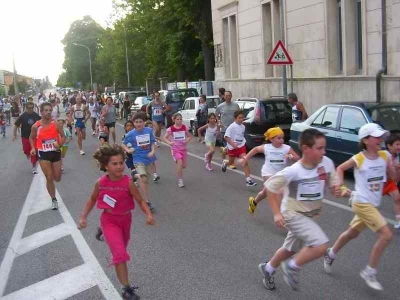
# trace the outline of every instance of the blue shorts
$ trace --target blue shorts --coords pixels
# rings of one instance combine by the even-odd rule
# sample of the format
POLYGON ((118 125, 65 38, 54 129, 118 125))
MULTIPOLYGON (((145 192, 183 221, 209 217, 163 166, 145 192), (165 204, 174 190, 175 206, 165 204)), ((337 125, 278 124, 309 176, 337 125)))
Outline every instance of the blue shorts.
POLYGON ((77 128, 85 129, 86 127, 84 122, 82 122, 84 121, 80 119, 76 119, 75 126, 77 128))

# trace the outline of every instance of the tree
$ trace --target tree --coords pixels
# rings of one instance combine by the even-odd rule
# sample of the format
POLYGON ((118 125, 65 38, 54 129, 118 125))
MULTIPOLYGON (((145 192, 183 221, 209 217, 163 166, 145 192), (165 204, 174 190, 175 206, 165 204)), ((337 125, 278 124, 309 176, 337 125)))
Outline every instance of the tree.
MULTIPOLYGON (((25 93, 28 89, 29 88, 29 84, 24 80, 20 81, 18 81, 18 89, 19 93, 25 93)), ((9 94, 11 95, 15 95, 15 88, 14 84, 11 84, 9 87, 9 94)))

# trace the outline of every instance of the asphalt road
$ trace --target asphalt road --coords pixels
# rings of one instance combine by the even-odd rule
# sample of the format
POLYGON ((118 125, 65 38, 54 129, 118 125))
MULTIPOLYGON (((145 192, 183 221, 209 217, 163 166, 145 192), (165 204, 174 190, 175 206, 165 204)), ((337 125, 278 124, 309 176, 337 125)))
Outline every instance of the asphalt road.
MULTIPOLYGON (((129 271, 132 283, 139 286, 138 294, 144 299, 250 299, 400 299, 398 288, 400 284, 399 236, 397 235, 383 256, 379 269, 378 277, 385 289, 381 294, 368 288, 358 274, 366 264, 370 250, 375 240, 374 234, 367 231, 349 245, 338 255, 332 275, 324 274, 322 259, 305 266, 300 274, 300 291, 296 292, 289 289, 283 281, 281 271, 276 272, 276 291, 267 291, 262 284, 262 278, 257 267, 259 263, 269 258, 283 243, 285 231, 274 227, 272 215, 266 202, 259 205, 254 215, 249 215, 247 211, 247 199, 258 192, 261 182, 254 188, 246 187, 243 174, 229 170, 223 174, 216 164, 213 172, 205 171, 203 159, 205 146, 193 140, 189 146, 188 168, 184 171, 185 188, 179 189, 176 182, 174 165, 168 147, 164 145, 157 149, 157 166, 161 179, 159 183, 150 183, 150 199, 156 208, 156 226, 147 226, 139 208, 135 210, 129 251, 132 258, 129 264, 129 271)), ((33 177, 30 165, 22 153, 20 141, 11 142, 11 127, 7 127, 7 138, 0 138, 0 199, 1 203, 0 218, 1 233, 0 238, 0 269, 4 267, 5 257, 13 256, 7 283, 4 288, 3 299, 117 299, 112 296, 103 296, 103 289, 109 279, 118 292, 120 287, 113 269, 109 267, 110 255, 106 244, 95 239, 94 234, 99 221, 100 211, 94 210, 88 219, 89 227, 82 232, 84 239, 79 238, 80 233, 72 230, 73 222, 77 222, 95 182, 103 173, 98 169, 91 155, 99 144, 97 138, 89 135, 84 144, 85 156, 79 155, 75 135, 65 161, 65 171, 61 182, 56 185, 62 200, 60 212, 51 211, 41 204, 46 197, 42 180, 35 179, 36 190, 29 192, 33 177), (72 233, 62 235, 51 242, 38 246, 23 254, 18 252, 23 242, 15 244, 17 249, 10 250, 8 246, 17 229, 22 230, 22 239, 44 231, 55 229, 46 236, 50 237, 65 224, 72 233), (27 296, 32 291, 31 286, 44 285, 47 290, 55 290, 58 296, 32 298, 27 296), (97 279, 88 279, 85 272, 78 273, 79 267, 86 264, 92 266, 100 265, 102 272, 93 272, 101 279, 99 284, 93 284, 97 279), (24 210, 26 201, 32 202, 33 210, 28 213, 24 210), (26 219, 26 224, 21 228, 19 218, 26 219), (77 270, 75 277, 67 274, 71 270, 77 270), (79 293, 74 295, 72 291, 81 285, 79 293), (18 298, 11 298, 18 293, 18 298), (69 222, 68 215, 73 216, 69 222)), ((324 213, 319 222, 333 242, 346 227, 353 216, 346 205, 347 200, 328 198, 325 204, 324 213)), ((262 156, 251 159, 252 174, 259 175, 263 160, 262 156)), ((393 219, 392 204, 390 198, 385 198, 382 210, 386 217, 393 219)), ((122 127, 118 126, 118 141, 123 134, 122 127)), ((352 187, 352 179, 349 175, 345 183, 352 187)), ((219 164, 220 158, 217 152, 215 163, 219 164)), ((38 237, 35 242, 41 244, 38 237)))

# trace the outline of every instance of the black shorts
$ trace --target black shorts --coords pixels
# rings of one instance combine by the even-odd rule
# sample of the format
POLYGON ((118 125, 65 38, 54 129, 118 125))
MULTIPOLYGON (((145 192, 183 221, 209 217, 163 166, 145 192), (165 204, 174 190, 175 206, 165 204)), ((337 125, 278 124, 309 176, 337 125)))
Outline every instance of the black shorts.
POLYGON ((108 129, 109 130, 111 128, 115 128, 116 122, 111 122, 113 123, 106 123, 105 125, 108 129))
POLYGON ((108 136, 99 136, 99 140, 103 139, 107 144, 108 142, 108 136))
POLYGON ((61 151, 54 151, 44 152, 39 150, 38 152, 38 156, 39 160, 42 160, 49 161, 52 163, 53 163, 57 162, 61 160, 61 151))

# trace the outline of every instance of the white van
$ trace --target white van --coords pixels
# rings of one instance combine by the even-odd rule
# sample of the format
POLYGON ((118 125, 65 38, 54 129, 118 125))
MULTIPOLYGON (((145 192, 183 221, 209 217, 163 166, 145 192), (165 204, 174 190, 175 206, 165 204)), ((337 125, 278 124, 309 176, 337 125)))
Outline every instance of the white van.
MULTIPOLYGON (((191 129, 193 135, 197 136, 197 128, 198 130, 197 122, 196 113, 199 107, 199 97, 191 97, 186 99, 182 106, 182 110, 179 111, 182 115, 183 124, 187 126, 191 129)), ((217 107, 220 103, 220 99, 218 95, 214 96, 207 96, 208 113, 214 113, 217 107)))

